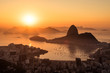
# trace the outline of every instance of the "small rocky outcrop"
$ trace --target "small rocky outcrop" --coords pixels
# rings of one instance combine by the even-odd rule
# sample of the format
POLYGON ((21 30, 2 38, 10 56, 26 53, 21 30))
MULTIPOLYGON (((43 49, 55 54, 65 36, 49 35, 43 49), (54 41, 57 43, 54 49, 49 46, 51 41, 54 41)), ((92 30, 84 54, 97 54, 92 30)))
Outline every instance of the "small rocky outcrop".
POLYGON ((47 39, 43 37, 38 36, 34 36, 30 38, 30 40, 43 42, 47 41, 47 39))

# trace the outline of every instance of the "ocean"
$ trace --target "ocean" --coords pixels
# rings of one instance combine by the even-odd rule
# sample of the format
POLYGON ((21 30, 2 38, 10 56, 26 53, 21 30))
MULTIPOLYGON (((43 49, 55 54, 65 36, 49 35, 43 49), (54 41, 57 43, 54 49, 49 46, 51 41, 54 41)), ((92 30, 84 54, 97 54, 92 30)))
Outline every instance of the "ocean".
MULTIPOLYGON (((72 47, 72 45, 62 44, 57 44, 42 42, 32 41, 28 39, 32 36, 34 35, 30 35, 14 34, 4 34, 0 33, 0 46, 6 46, 11 43, 20 44, 29 45, 31 42, 31 45, 35 47, 39 47, 40 48, 48 51, 49 52, 43 55, 40 55, 40 58, 45 59, 43 58, 54 60, 76 60, 74 59, 78 57, 81 58, 83 60, 85 60, 89 58, 89 55, 93 53, 96 49, 90 50, 90 52, 89 53, 83 49, 76 46, 72 47)), ((98 40, 102 42, 106 42, 110 43, 110 31, 94 30, 79 30, 79 33, 82 33, 87 31, 92 33, 98 40)), ((66 36, 66 32, 62 32, 64 33, 49 34, 40 34, 40 36, 42 36, 48 39, 51 39, 64 36, 65 34, 66 36)))

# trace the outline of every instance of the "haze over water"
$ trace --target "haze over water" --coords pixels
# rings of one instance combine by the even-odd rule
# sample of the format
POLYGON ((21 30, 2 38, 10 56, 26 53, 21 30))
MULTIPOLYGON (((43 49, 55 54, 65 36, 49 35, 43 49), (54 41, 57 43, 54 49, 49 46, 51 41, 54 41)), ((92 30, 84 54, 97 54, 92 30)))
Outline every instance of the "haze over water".
MULTIPOLYGON (((29 45, 31 42, 32 46, 41 48, 42 49, 49 51, 47 52, 49 53, 40 56, 40 58, 48 58, 52 60, 73 60, 77 57, 83 58, 81 59, 84 60, 85 60, 90 57, 87 57, 97 49, 83 49, 83 46, 82 48, 77 46, 72 47, 74 46, 73 45, 61 44, 57 44, 42 42, 32 41, 28 39, 33 35, 29 35, 15 34, 9 34, 5 35, 1 33, 0 36, 0 46, 6 46, 11 43, 20 44, 24 44, 29 45), (88 52, 89 51, 91 52, 88 52)), ((110 31, 93 30, 92 30, 79 30, 79 33, 86 32, 92 32, 92 33, 99 41, 104 42, 109 42, 110 44, 110 38, 109 40, 110 35, 109 33, 110 31)), ((64 33, 49 34, 43 34, 39 35, 42 36, 48 39, 52 39, 57 37, 61 37, 67 34, 65 33, 67 32, 62 32, 64 33)))

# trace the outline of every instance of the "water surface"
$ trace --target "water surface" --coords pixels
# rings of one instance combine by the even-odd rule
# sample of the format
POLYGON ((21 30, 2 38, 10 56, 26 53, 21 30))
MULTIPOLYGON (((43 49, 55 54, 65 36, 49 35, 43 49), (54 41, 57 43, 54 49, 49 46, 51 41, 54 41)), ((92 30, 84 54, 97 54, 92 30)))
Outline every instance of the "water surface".
MULTIPOLYGON (((30 37, 33 35, 28 36, 30 35, 13 34, 3 35, 5 34, 0 34, 0 46, 6 46, 11 43, 20 44, 24 44, 29 45, 31 42, 32 46, 33 46, 41 48, 48 51, 49 52, 44 55, 41 55, 40 58, 48 58, 52 60, 73 60, 77 57, 79 57, 83 59, 84 60, 88 59, 89 58, 89 54, 93 53, 97 48, 88 48, 90 49, 80 46, 81 47, 74 45, 75 46, 71 45, 61 44, 57 44, 42 42, 30 41, 29 38, 30 37)), ((110 34, 107 34, 109 33, 102 31, 104 32, 94 31, 89 31, 92 32, 94 34, 97 39, 101 41, 110 42, 110 38, 109 40, 110 34)), ((41 34, 41 36, 43 36, 47 38, 48 39, 50 39, 63 36, 67 34, 63 33, 55 34, 41 34)), ((81 33, 84 31, 79 32, 81 33)))

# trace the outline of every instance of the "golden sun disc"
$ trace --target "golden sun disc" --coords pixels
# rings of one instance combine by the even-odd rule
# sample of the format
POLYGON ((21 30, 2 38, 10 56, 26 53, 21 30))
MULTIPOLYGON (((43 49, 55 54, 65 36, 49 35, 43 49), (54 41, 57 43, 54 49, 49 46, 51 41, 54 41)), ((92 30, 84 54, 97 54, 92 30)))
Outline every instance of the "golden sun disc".
POLYGON ((29 14, 25 15, 22 19, 22 20, 25 25, 31 26, 35 24, 37 20, 34 15, 29 14))

